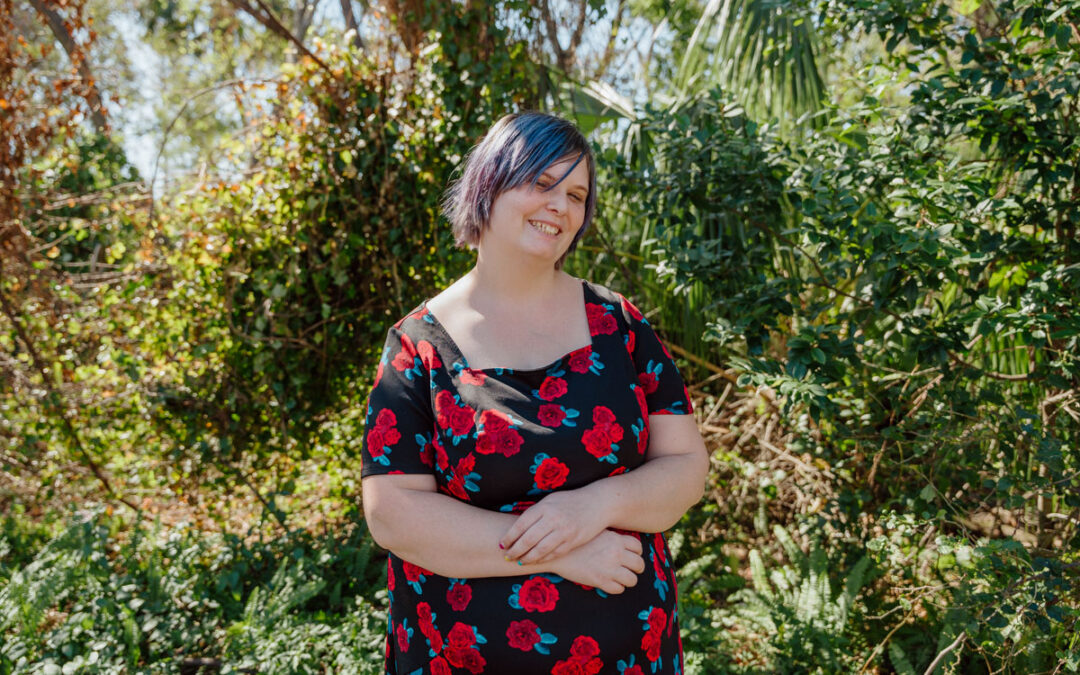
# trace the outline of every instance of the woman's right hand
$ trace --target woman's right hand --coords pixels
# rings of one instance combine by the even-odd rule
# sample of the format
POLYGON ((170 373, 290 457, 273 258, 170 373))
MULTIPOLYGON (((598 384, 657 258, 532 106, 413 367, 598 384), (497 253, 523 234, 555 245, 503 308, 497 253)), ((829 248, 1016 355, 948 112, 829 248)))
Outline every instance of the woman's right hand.
POLYGON ((638 577, 645 569, 642 545, 638 537, 620 534, 611 530, 605 530, 588 542, 550 563, 551 571, 573 582, 597 588, 609 594, 618 594, 637 583, 638 577))

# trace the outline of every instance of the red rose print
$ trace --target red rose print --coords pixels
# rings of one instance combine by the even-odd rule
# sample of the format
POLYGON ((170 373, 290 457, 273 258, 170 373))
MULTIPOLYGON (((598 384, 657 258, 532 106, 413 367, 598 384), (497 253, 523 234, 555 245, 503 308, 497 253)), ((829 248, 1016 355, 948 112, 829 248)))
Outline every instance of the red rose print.
POLYGON ((537 468, 535 481, 538 488, 544 490, 553 490, 563 485, 569 473, 569 468, 556 458, 549 457, 541 462, 537 468))
POLYGON ((561 425, 566 415, 561 406, 549 403, 543 404, 539 407, 538 418, 541 424, 548 427, 557 427, 561 425))
POLYGON ((425 340, 420 340, 417 345, 417 352, 421 358, 423 364, 429 371, 442 366, 441 362, 432 344, 425 340))
POLYGON ((627 468, 624 466, 620 466, 615 469, 610 473, 608 475, 609 477, 613 476, 620 475, 627 472, 627 468))
POLYGON ((625 345, 628 352, 632 357, 634 353, 636 345, 636 337, 635 332, 631 331, 627 333, 626 345, 625 345))
POLYGON ((665 611, 661 608, 653 608, 648 617, 649 630, 658 632, 663 629, 667 621, 667 616, 665 611))
POLYGON ((586 311, 591 335, 605 334, 612 334, 618 330, 618 326, 615 317, 609 313, 607 309, 601 305, 590 303, 586 303, 586 311))
POLYGON ((452 675, 452 671, 444 658, 440 656, 436 656, 430 663, 430 668, 432 675, 452 675))
POLYGON ((622 675, 644 675, 644 673, 640 666, 636 665, 627 668, 623 671, 622 675))
POLYGON ((432 612, 429 604, 425 602, 422 602, 417 605, 417 613, 418 619, 422 632, 426 633, 428 629, 432 628, 432 612))
POLYGON ((452 495, 460 500, 467 501, 469 500, 468 494, 464 486, 464 479, 458 476, 454 476, 447 484, 447 488, 452 495))
POLYGON ((545 612, 553 610, 559 597, 558 589, 546 577, 530 577, 521 586, 518 593, 518 602, 523 610, 530 612, 545 612))
POLYGON ((458 406, 452 394, 445 390, 441 390, 436 397, 437 424, 444 429, 450 429, 454 436, 465 436, 473 426, 475 412, 469 405, 458 406))
POLYGON ((388 408, 382 408, 376 417, 374 426, 368 433, 368 448, 373 456, 381 456, 385 454, 384 447, 392 446, 399 442, 401 438, 400 432, 395 428, 397 421, 396 416, 393 411, 388 408))
POLYGON ((612 424, 616 422, 616 417, 610 409, 604 406, 598 406, 594 408, 592 417, 595 424, 602 425, 612 424))
POLYGON ((538 626, 530 620, 526 620, 516 621, 512 621, 506 632, 509 646, 524 651, 531 651, 534 645, 540 642, 540 631, 538 626))
POLYGON ((558 661, 551 671, 552 675, 584 675, 585 672, 581 664, 573 660, 568 660, 564 661, 558 661))
POLYGON ((459 376, 459 381, 463 384, 467 384, 475 386, 479 386, 483 385, 487 375, 481 371, 475 371, 471 369, 464 369, 459 376))
POLYGON ((598 459, 611 454, 613 444, 621 440, 623 436, 623 427, 613 424, 595 426, 584 433, 582 439, 587 451, 598 459))
POLYGON ((506 414, 496 410, 486 410, 480 413, 480 424, 486 432, 497 434, 509 428, 511 421, 506 414))
POLYGON ((451 629, 447 636, 447 644, 449 648, 464 649, 470 647, 476 643, 475 634, 473 628, 461 622, 457 622, 451 629))
POLYGON ((597 658, 593 658, 583 665, 583 669, 586 675, 596 675, 602 668, 603 662, 597 658))
POLYGON ((466 478, 475 468, 476 459, 474 455, 470 454, 464 457, 458 462, 448 483, 448 489, 454 496, 462 500, 468 501, 469 499, 464 484, 466 478))
POLYGON ((525 512, 529 507, 533 506, 537 502, 531 501, 521 501, 513 503, 511 510, 513 514, 519 515, 525 512))
POLYGON ((472 588, 467 584, 454 584, 447 592, 447 601, 454 611, 462 611, 466 609, 472 597, 472 588))
POLYGON ((644 389, 639 386, 633 388, 641 413, 643 419, 647 419, 649 413, 644 389))
POLYGON ((408 649, 408 635, 404 625, 399 624, 395 632, 398 644, 399 650, 405 653, 408 649))
POLYGON ((593 350, 590 345, 573 352, 569 355, 569 367, 572 372, 581 373, 587 373, 592 365, 591 355, 593 350))
POLYGON ((514 455, 519 451, 523 439, 519 433, 510 427, 510 421, 502 412, 486 410, 480 416, 482 430, 479 433, 476 446, 477 453, 486 454, 499 453, 507 457, 514 455))
POLYGON ((486 665, 486 661, 475 647, 465 648, 448 648, 444 653, 448 662, 455 667, 467 669, 471 673, 481 673, 486 665))
POLYGON ((507 429, 499 435, 494 444, 495 451, 507 457, 510 457, 518 452, 524 440, 519 433, 512 429, 507 429))
POLYGON ((540 386, 538 391, 539 397, 547 401, 551 401, 563 395, 567 392, 568 388, 564 379, 548 376, 540 386))
POLYGON ((427 576, 431 576, 431 572, 419 566, 413 564, 407 561, 403 561, 403 566, 406 579, 410 582, 418 582, 421 575, 427 576))
POLYGON ((656 374, 651 372, 638 373, 639 381, 646 394, 651 394, 657 390, 658 386, 658 380, 656 374))
POLYGON ((396 581, 392 564, 388 557, 387 564, 387 586, 389 591, 393 591, 395 589, 396 581))
POLYGON ((593 428, 585 431, 582 440, 587 452, 598 459, 606 456, 611 453, 605 429, 601 428, 593 428))
POLYGON ((437 434, 434 438, 433 443, 435 450, 435 457, 436 465, 441 471, 445 471, 449 465, 449 459, 444 445, 440 437, 437 434))
POLYGON ((578 636, 572 644, 570 652, 572 657, 583 662, 587 661, 600 653, 596 640, 589 636, 578 636))
POLYGON ((661 638, 659 632, 654 632, 650 629, 643 637, 641 643, 641 648, 644 650, 649 661, 657 661, 660 657, 661 638))
POLYGON ((405 350, 402 350, 394 357, 391 363, 395 369, 402 372, 408 370, 413 367, 414 363, 413 357, 407 354, 405 350))
POLYGON ((644 321, 644 317, 638 308, 624 297, 620 297, 622 306, 627 313, 629 313, 632 318, 640 322, 644 321))
POLYGON ((401 333, 401 350, 393 359, 392 364, 397 371, 405 371, 414 367, 416 353, 416 349, 411 340, 407 334, 401 333))

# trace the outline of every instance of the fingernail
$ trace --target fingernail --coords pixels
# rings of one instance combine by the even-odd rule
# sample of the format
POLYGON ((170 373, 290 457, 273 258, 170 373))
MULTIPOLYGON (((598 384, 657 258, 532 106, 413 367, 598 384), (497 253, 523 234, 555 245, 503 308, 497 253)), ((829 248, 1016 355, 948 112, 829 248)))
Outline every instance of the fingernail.
POLYGON ((508 561, 512 561, 511 560, 508 555, 504 555, 504 560, 508 561))
POLYGON ((498 544, 500 550, 504 549, 503 543, 502 545, 500 541, 498 544))
POLYGON ((520 566, 524 565, 522 564, 524 563, 520 560, 518 560, 517 563, 520 566))

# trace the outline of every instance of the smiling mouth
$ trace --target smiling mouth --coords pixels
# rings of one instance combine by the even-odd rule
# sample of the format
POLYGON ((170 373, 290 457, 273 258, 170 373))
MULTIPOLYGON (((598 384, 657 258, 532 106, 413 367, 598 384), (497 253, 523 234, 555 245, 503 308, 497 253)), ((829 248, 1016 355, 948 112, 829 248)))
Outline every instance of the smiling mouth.
POLYGON ((542 233, 554 236, 559 234, 562 231, 557 227, 547 223, 536 221, 531 221, 530 219, 529 224, 542 233))

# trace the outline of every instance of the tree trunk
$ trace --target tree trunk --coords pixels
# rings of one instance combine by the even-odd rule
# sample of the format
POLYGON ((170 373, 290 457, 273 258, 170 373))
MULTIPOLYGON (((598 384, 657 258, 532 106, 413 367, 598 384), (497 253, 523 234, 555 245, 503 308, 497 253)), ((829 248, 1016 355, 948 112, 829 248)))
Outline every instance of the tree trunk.
POLYGON ((60 42, 72 63, 77 69, 87 89, 86 99, 90 109, 91 119, 96 131, 103 136, 108 136, 108 126, 101 98, 86 55, 75 42, 66 27, 63 19, 56 10, 46 4, 45 0, 30 0, 30 3, 37 12, 43 16, 56 39, 60 42))

